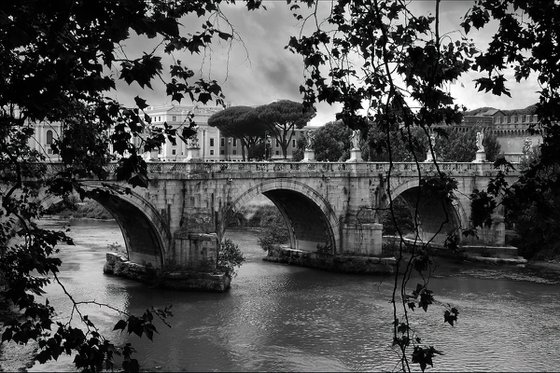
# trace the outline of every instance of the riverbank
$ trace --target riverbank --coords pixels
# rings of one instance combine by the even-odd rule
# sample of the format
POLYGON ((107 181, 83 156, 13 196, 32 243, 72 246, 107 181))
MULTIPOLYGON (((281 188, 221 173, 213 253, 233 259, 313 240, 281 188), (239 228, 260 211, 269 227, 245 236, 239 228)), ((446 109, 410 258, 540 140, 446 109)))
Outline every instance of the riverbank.
MULTIPOLYGON (((36 342, 31 342, 25 345, 21 345, 14 342, 2 342, 0 345, 0 372, 25 372, 34 365, 34 357, 38 349, 38 346, 36 342)), ((9 308, 5 301, 0 300, 0 336, 4 331, 4 323, 16 316, 15 312, 9 308)))
MULTIPOLYGON (((393 285, 392 276, 350 275, 263 262, 264 252, 257 243, 259 235, 243 231, 226 230, 226 237, 239 244, 247 258, 229 292, 213 294, 154 289, 138 283, 103 275, 100 271, 105 260, 106 242, 115 242, 116 236, 107 237, 109 227, 105 224, 95 225, 71 227, 70 233, 76 237, 77 247, 62 247, 61 252, 65 263, 72 262, 63 270, 69 291, 81 293, 87 288, 87 297, 122 307, 137 315, 151 305, 160 306, 173 303, 172 328, 159 328, 160 334, 151 341, 113 332, 115 318, 95 308, 89 311, 103 332, 120 345, 130 342, 138 352, 141 366, 147 371, 388 371, 395 367, 394 353, 391 349, 392 334, 392 311, 390 301, 393 285)), ((533 271, 515 266, 444 260, 438 256, 430 282, 436 301, 454 306, 461 311, 456 327, 442 325, 442 310, 436 305, 429 312, 411 313, 416 330, 445 353, 433 361, 437 371, 549 371, 560 365, 559 356, 554 353, 560 346, 557 337, 551 330, 558 330, 559 322, 548 317, 557 310, 558 276, 544 278, 533 271)), ((72 370, 71 358, 29 369, 47 371, 72 370)), ((54 286, 48 296, 54 300, 59 289, 54 286)), ((410 285, 417 284, 414 277, 410 285)))
POLYGON ((545 261, 530 261, 527 263, 527 267, 539 270, 544 270, 548 272, 552 272, 559 273, 560 275, 560 260, 556 259, 557 260, 545 261))
POLYGON ((38 349, 37 343, 29 343, 25 345, 21 345, 11 342, 4 342, 0 347, 0 372, 25 372, 34 365, 34 357, 38 349))

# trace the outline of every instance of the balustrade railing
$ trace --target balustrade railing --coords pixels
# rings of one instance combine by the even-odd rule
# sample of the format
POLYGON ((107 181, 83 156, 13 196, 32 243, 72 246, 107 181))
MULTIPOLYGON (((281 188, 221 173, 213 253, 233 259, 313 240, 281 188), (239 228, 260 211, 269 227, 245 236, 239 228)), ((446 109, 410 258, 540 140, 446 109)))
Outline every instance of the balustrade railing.
MULTIPOLYGON (((437 166, 433 163, 396 162, 359 162, 355 163, 339 162, 148 162, 148 174, 186 174, 212 174, 216 175, 222 173, 240 174, 251 173, 346 173, 371 174, 387 174, 390 170, 393 175, 406 174, 410 175, 415 174, 419 171, 423 174, 434 174, 438 168, 445 173, 456 176, 480 173, 487 173, 491 174, 497 172, 492 163, 439 162, 437 166)), ((63 170, 63 165, 59 163, 46 163, 47 174, 53 174, 63 170)), ((117 164, 112 162, 106 166, 106 170, 112 175, 116 169, 117 164)), ((515 171, 512 175, 519 173, 515 171)))

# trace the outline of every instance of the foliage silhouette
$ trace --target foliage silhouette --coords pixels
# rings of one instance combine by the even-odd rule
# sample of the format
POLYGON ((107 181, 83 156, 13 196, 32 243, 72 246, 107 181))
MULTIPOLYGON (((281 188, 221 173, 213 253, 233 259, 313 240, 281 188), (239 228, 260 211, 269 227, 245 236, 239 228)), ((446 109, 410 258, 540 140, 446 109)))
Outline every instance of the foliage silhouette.
POLYGON ((315 115, 315 111, 299 103, 288 100, 280 100, 269 104, 260 106, 256 108, 257 114, 260 120, 266 123, 269 128, 270 133, 281 147, 283 159, 287 158, 287 149, 294 135, 294 130, 304 127, 315 115))
MULTIPOLYGON (((79 184, 79 177, 92 174, 102 179, 107 176, 106 163, 115 159, 108 146, 119 158, 117 177, 135 186, 147 185, 146 165, 139 152, 157 148, 164 141, 194 135, 192 120, 179 130, 166 125, 159 129, 150 127, 150 119, 143 111, 149 104, 141 97, 136 97, 134 108, 125 107, 108 95, 120 81, 150 89, 155 79, 164 81, 168 98, 177 102, 185 98, 204 104, 212 101, 223 104, 222 90, 215 80, 196 79, 193 69, 177 61, 167 70, 158 54, 179 52, 198 53, 215 40, 232 40, 234 31, 218 29, 215 21, 221 17, 219 6, 233 1, 166 2, 161 0, 28 2, 6 0, 0 12, 0 138, 1 182, 8 187, 1 192, 0 268, 3 284, 1 295, 22 311, 23 318, 8 322, 1 338, 21 343, 39 340, 38 360, 56 359, 61 353, 77 352, 76 368, 97 371, 111 363, 115 347, 99 333, 87 316, 80 313, 81 302, 68 294, 85 329, 76 329, 65 323, 53 323, 53 308, 36 300, 51 277, 63 287, 57 276, 60 261, 54 257, 56 242, 71 242, 63 233, 40 229, 33 221, 42 213, 34 199, 41 184, 25 183, 27 176, 39 180, 46 170, 35 163, 43 157, 28 146, 33 137, 33 123, 45 120, 63 123, 69 135, 54 144, 54 150, 61 155, 66 168, 47 184, 52 193, 64 196, 76 191, 83 199, 90 194, 79 184), (120 52, 122 44, 134 33, 160 42, 155 49, 133 59, 120 52), (197 32, 182 36, 179 19, 190 14, 206 21, 197 32)), ((506 71, 511 65, 517 82, 535 76, 540 86, 539 99, 535 109, 540 121, 534 130, 543 132, 540 156, 525 169, 519 182, 509 186, 501 174, 486 189, 471 196, 477 215, 472 228, 487 223, 495 208, 505 205, 513 214, 517 207, 529 209, 540 220, 549 218, 544 241, 557 238, 551 234, 557 216, 546 213, 557 206, 560 134, 560 70, 560 4, 552 0, 475 1, 461 25, 465 33, 493 22, 499 25, 486 51, 477 51, 470 40, 440 34, 440 0, 434 0, 433 14, 415 14, 405 0, 335 1, 324 23, 320 19, 317 0, 286 0, 296 18, 312 28, 302 26, 301 34, 290 38, 288 49, 302 55, 306 73, 300 90, 308 107, 298 108, 283 101, 260 108, 261 119, 277 124, 275 134, 285 152, 292 130, 306 123, 314 114, 309 107, 318 101, 343 105, 337 118, 350 128, 365 131, 374 122, 382 135, 388 162, 394 162, 402 153, 418 163, 427 152, 433 154, 438 177, 427 181, 418 168, 418 179, 425 186, 452 201, 455 182, 439 169, 435 146, 427 140, 437 126, 460 122, 462 109, 455 105, 447 86, 469 70, 484 74, 475 81, 479 90, 510 96, 506 71), (416 134, 422 133, 427 145, 424 152, 420 152, 416 134), (394 133, 398 133, 405 149, 395 146, 394 133)), ((394 224, 401 237, 393 293, 393 344, 400 354, 401 369, 411 370, 410 363, 417 363, 422 371, 433 364, 439 349, 424 343, 410 321, 411 313, 420 307, 425 311, 437 303, 426 279, 414 288, 408 284, 413 270, 430 273, 426 247, 413 250, 408 260, 403 255, 404 240, 398 225, 394 224)), ((125 314, 117 329, 152 338, 154 315, 168 317, 166 310, 146 312, 142 317, 125 314)), ((131 358, 132 347, 123 347, 124 370, 138 370, 138 362, 131 358)), ((459 310, 445 306, 444 322, 455 326, 459 310)), ((261 7, 261 0, 247 0, 242 3, 249 11, 261 7)), ((388 188, 388 201, 394 201, 388 188)))
POLYGON ((349 158, 350 142, 351 130, 340 121, 336 121, 327 123, 323 126, 314 131, 313 144, 313 149, 315 152, 315 159, 318 161, 332 161, 330 162, 344 161, 349 158))
MULTIPOLYGON (((40 205, 35 201, 39 188, 49 188, 50 193, 66 197, 76 192, 82 199, 100 191, 86 191, 79 182, 80 176, 93 175, 102 180, 108 175, 107 162, 118 159, 117 179, 129 182, 132 187, 148 185, 146 164, 139 154, 157 148, 166 140, 185 139, 195 133, 192 118, 179 130, 164 123, 163 128, 154 128, 144 110, 149 105, 142 97, 135 97, 136 107, 126 107, 111 97, 111 91, 123 83, 150 89, 155 79, 165 83, 167 97, 177 102, 185 98, 193 102, 223 104, 223 94, 217 81, 196 78, 193 69, 174 57, 171 67, 163 67, 162 54, 198 53, 215 40, 232 41, 234 31, 229 24, 223 30, 216 24, 223 16, 218 5, 234 1, 171 2, 158 0, 118 1, 100 1, 22 2, 9 0, 3 2, 0 11, 0 81, 0 161, 2 168, 0 251, 1 296, 22 312, 6 323, 1 340, 22 343, 35 339, 40 344, 36 359, 41 363, 64 354, 77 353, 74 362, 77 369, 89 371, 111 369, 116 352, 124 355, 122 370, 138 371, 138 362, 130 357, 134 349, 128 345, 118 349, 100 333, 90 319, 79 308, 88 301, 76 299, 66 291, 58 276, 59 259, 54 257, 57 242, 72 242, 64 233, 42 229, 34 222, 42 213, 40 205), (42 121, 61 122, 65 135, 53 144, 53 150, 61 156, 65 168, 52 179, 46 180, 45 168, 36 164, 43 157, 28 146, 34 139, 34 124, 42 121), (79 329, 68 322, 53 322, 54 309, 49 303, 40 301, 44 286, 51 281, 58 282, 72 302, 72 315, 77 315, 83 324, 79 329), (128 58, 124 44, 133 34, 154 41, 155 47, 137 58, 128 58), (191 34, 182 35, 181 17, 190 15, 203 21, 201 27, 191 34), (38 182, 30 183, 25 181, 28 176, 38 182)), ((124 318, 117 323, 118 329, 151 338, 156 330, 152 322, 155 315, 164 319, 171 314, 166 310, 147 310, 140 318, 103 304, 124 318)), ((247 0, 242 3, 249 11, 261 7, 261 0, 247 0)))
POLYGON ((246 151, 251 159, 255 153, 255 149, 258 144, 263 142, 269 127, 259 118, 255 109, 247 106, 233 106, 225 109, 212 115, 208 120, 208 126, 217 127, 220 131, 222 136, 238 138, 241 142, 243 147, 242 152, 243 160, 246 160, 246 151))

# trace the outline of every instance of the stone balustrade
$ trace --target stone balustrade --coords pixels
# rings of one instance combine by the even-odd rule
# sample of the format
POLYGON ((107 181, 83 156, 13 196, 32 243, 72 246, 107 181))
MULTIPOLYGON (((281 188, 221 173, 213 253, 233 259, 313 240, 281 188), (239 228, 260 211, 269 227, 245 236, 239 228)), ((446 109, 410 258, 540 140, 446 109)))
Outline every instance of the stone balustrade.
MULTIPOLYGON (((349 173, 359 175, 372 175, 385 174, 413 177, 420 171, 422 175, 434 175, 439 170, 451 176, 486 175, 486 176, 496 174, 496 170, 492 163, 452 162, 427 163, 401 162, 355 162, 351 163, 341 162, 148 162, 148 174, 157 174, 158 178, 175 177, 179 175, 195 175, 206 174, 210 177, 217 178, 229 177, 234 178, 256 173, 261 174, 302 173, 319 174, 330 173, 334 174, 349 173)), ((55 174, 63 169, 62 163, 47 163, 47 174, 55 174)), ((117 164, 112 163, 105 166, 110 175, 114 174, 117 164)), ((510 175, 519 176, 518 166, 510 175)))

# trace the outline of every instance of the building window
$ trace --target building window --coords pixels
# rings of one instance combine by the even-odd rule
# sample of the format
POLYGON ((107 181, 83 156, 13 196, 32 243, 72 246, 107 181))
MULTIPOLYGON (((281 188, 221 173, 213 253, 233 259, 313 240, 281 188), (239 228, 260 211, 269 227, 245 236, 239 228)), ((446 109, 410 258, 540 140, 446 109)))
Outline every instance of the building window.
POLYGON ((214 147, 214 138, 210 138, 210 147, 214 147))
POLYGON ((235 137, 233 140, 233 146, 236 147, 237 145, 237 140, 235 137))
POLYGON ((277 149, 275 152, 276 155, 280 155, 280 153, 277 149))
POLYGON ((172 117, 172 121, 176 121, 177 119, 177 118, 174 114, 172 117))
POLYGON ((221 150, 220 151, 220 155, 225 155, 225 151, 223 149, 221 150))
POLYGON ((176 155, 176 149, 172 149, 172 155, 176 155))
POLYGON ((46 144, 48 145, 52 145, 53 141, 53 132, 52 130, 48 130, 46 133, 46 144))
POLYGON ((276 139, 276 147, 279 147, 280 145, 280 143, 278 139, 276 139))
POLYGON ((233 149, 232 154, 234 155, 238 154, 237 153, 236 149, 233 149))
POLYGON ((296 140, 294 139, 292 139, 292 147, 295 148, 296 146, 296 140))
POLYGON ((210 155, 214 155, 214 151, 212 148, 210 151, 210 155))
POLYGON ((225 138, 222 137, 220 140, 220 144, 222 147, 225 146, 225 138))
POLYGON ((46 140, 47 150, 46 148, 47 154, 52 154, 52 150, 51 146, 53 142, 53 132, 52 130, 48 130, 46 133, 46 140))

